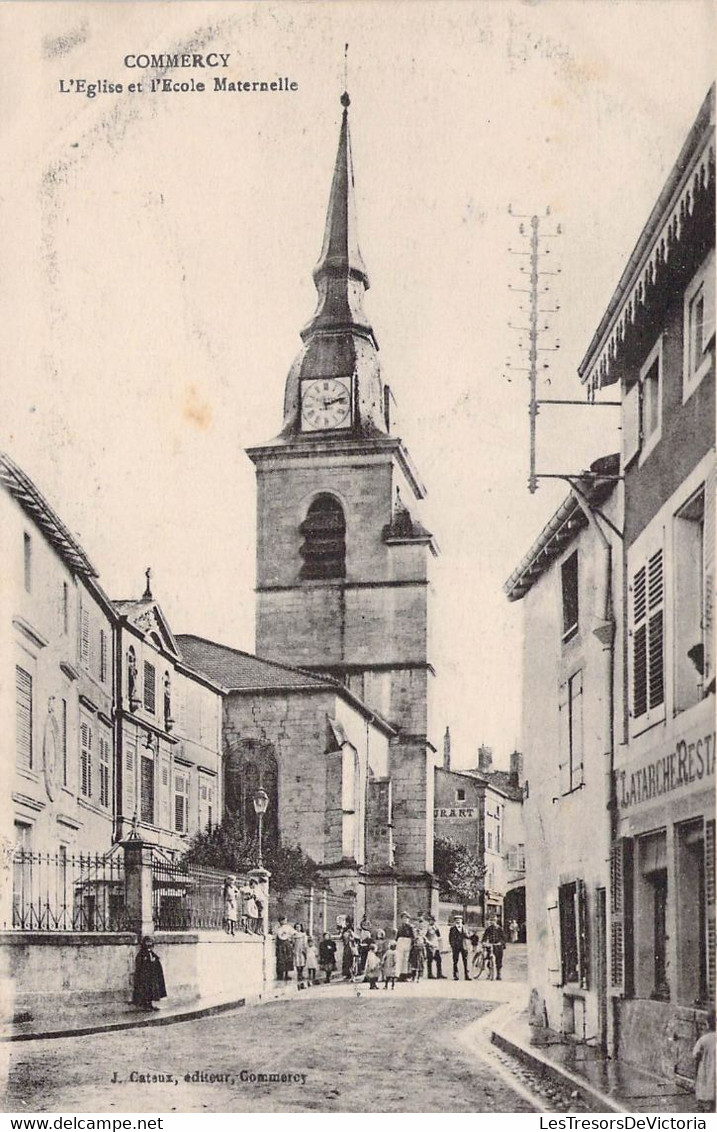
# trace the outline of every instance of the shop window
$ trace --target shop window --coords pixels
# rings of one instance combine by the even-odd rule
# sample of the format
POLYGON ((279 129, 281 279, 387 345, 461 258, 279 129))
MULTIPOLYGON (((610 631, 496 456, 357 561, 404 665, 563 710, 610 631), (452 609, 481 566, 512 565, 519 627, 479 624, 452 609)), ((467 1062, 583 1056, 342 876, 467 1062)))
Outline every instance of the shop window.
POLYGON ((707 998, 707 929, 705 874, 705 844, 703 821, 699 820, 676 825, 676 861, 677 949, 680 959, 677 972, 677 1001, 685 1005, 705 1002, 707 998))
POLYGON ((715 297, 714 256, 712 255, 696 274, 685 292, 684 305, 684 351, 683 374, 683 401, 686 401, 709 371, 711 360, 709 348, 714 339, 715 329, 715 297))
POLYGON ((638 997, 669 1000, 671 993, 667 962, 667 919, 668 887, 665 831, 638 838, 637 875, 635 881, 635 990, 638 997))
POLYGON ((16 666, 16 762, 18 766, 30 770, 33 766, 33 685, 32 676, 20 666, 16 666))
POLYGON ((665 680, 664 663, 664 596, 663 551, 659 548, 633 576, 631 614, 632 658, 632 715, 634 722, 640 730, 664 719, 665 680))
POLYGON ((586 989, 588 985, 588 946, 587 923, 586 890, 582 880, 560 885, 559 893, 560 944, 561 976, 563 984, 577 984, 586 989))
POLYGON ((674 586, 674 602, 677 615, 674 620, 675 648, 674 660, 675 706, 676 711, 685 710, 701 699, 710 677, 708 670, 711 659, 706 649, 705 618, 705 493, 704 484, 675 516, 674 535, 675 559, 674 586))
POLYGON ((304 561, 300 573, 301 579, 333 579, 344 578, 346 574, 346 525, 343 509, 339 501, 333 495, 321 494, 309 506, 306 518, 299 528, 304 540, 299 551, 304 561))
POLYGON ((562 611, 562 639, 564 643, 569 640, 577 633, 579 624, 579 586, 578 553, 576 549, 564 562, 561 567, 562 611))

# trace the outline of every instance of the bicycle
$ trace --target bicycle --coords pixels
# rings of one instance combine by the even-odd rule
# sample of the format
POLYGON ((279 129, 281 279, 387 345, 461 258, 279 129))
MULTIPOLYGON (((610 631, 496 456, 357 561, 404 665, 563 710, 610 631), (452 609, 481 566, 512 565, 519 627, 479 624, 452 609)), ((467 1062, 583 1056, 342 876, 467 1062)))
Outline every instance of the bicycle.
POLYGON ((477 949, 473 959, 474 978, 480 978, 484 972, 489 980, 494 980, 496 976, 496 964, 493 946, 489 943, 482 945, 477 949))

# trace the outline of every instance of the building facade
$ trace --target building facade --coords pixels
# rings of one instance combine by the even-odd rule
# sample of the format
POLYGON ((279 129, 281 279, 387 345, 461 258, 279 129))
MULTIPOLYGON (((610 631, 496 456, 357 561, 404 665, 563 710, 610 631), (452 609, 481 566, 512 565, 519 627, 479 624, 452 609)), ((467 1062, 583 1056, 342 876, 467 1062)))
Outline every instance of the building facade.
POLYGON ((705 1022, 705 1010, 715 999, 715 898, 714 894, 715 740, 714 575, 715 563, 715 336, 714 91, 712 87, 631 258, 579 371, 592 396, 605 387, 619 387, 622 399, 622 469, 625 487, 625 564, 626 618, 623 637, 624 683, 616 751, 611 904, 611 984, 616 1048, 621 1055, 662 1073, 693 1074, 691 1049, 705 1022))
POLYGON ((616 457, 595 463, 591 474, 576 480, 572 490, 506 584, 508 598, 523 604, 523 738, 526 776, 524 814, 528 854, 526 877, 528 972, 533 1018, 564 1034, 605 1046, 608 1039, 607 955, 606 944, 610 846, 611 767, 614 757, 612 715, 614 697, 621 687, 620 653, 614 642, 622 604, 621 556, 622 487, 616 479, 619 465, 616 457))
POLYGON ((6 550, 1 591, 0 649, 3 660, 2 688, 13 692, 2 696, 4 751, 3 827, 14 846, 29 852, 69 854, 77 850, 99 852, 108 849, 112 841, 115 742, 113 716, 114 660, 113 648, 114 610, 97 582, 98 575, 87 556, 27 475, 7 456, 0 453, 0 518, 6 550))
POLYGON ((435 837, 463 844, 477 857, 484 874, 480 898, 480 914, 484 922, 494 914, 505 926, 514 918, 519 925, 525 925, 525 836, 523 824, 522 754, 513 751, 509 772, 493 769, 492 750, 483 746, 478 749, 478 767, 474 770, 452 770, 450 764, 450 739, 447 734, 444 744, 444 766, 435 769, 435 802, 434 817, 435 837))
POLYGON ((391 431, 388 390, 381 375, 376 338, 362 306, 368 278, 356 237, 354 190, 348 119, 349 98, 346 94, 321 256, 313 274, 319 298, 316 312, 302 332, 303 345, 287 376, 282 430, 274 440, 249 450, 257 478, 257 585, 256 650, 261 656, 335 678, 395 730, 390 746, 391 812, 381 815, 381 824, 391 823, 400 898, 414 910, 429 908, 435 896, 432 874, 434 748, 431 742, 429 604, 435 543, 416 516, 425 491, 403 441, 391 431))
POLYGON ((592 400, 605 388, 620 389, 622 451, 570 481, 571 493, 506 584, 508 598, 524 602, 524 724, 527 782, 529 970, 532 1019, 666 1076, 688 1077, 695 1073, 691 1052, 715 996, 714 765, 714 510, 715 506, 714 275, 714 91, 712 87, 645 226, 578 372, 592 400))
POLYGON ((116 840, 121 840, 134 829, 144 841, 156 844, 173 854, 184 852, 191 835, 221 821, 222 801, 222 690, 210 679, 188 667, 158 603, 153 598, 148 580, 142 599, 114 602, 118 617, 116 640, 118 687, 116 708, 117 738, 116 840))

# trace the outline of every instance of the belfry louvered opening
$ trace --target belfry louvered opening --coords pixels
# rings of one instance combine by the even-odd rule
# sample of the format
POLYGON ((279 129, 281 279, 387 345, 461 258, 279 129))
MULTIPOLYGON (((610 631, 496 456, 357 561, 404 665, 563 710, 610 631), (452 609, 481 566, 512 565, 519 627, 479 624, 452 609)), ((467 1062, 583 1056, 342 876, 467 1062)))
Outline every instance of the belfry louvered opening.
POLYGON ((306 518, 299 528, 304 540, 300 548, 300 553, 303 559, 300 575, 301 579, 331 579, 344 578, 346 574, 346 525, 343 509, 339 501, 333 495, 323 494, 313 500, 308 510, 306 518))

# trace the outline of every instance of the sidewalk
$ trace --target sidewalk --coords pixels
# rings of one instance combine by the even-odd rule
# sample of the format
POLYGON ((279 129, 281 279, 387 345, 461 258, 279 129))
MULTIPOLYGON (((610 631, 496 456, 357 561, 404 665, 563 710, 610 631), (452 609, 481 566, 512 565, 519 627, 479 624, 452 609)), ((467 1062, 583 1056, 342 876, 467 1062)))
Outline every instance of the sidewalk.
POLYGON ((135 1006, 130 1002, 113 1001, 106 1002, 78 1003, 73 1009, 64 1009, 61 1018, 42 1018, 25 1022, 6 1023, 0 1026, 0 1042, 30 1041, 149 1027, 163 1026, 219 1014, 257 1003, 282 998, 297 991, 295 983, 281 984, 272 982, 264 995, 247 999, 243 997, 227 1001, 226 995, 214 998, 202 997, 180 1001, 167 1000, 155 1010, 148 1011, 135 1006))
POLYGON ((554 1031, 531 1028, 528 1024, 527 1011, 509 1005, 495 1011, 489 1018, 489 1029, 494 1044, 536 1069, 576 1090, 593 1112, 654 1113, 695 1113, 699 1111, 693 1093, 675 1083, 655 1076, 633 1065, 609 1058, 596 1048, 565 1041, 554 1031))

